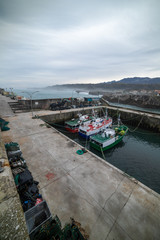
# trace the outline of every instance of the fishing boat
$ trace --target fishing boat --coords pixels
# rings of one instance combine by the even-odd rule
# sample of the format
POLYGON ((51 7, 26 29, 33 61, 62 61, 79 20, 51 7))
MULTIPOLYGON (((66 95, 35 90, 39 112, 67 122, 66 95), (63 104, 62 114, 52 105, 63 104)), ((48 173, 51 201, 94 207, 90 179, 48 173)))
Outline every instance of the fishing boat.
POLYGON ((103 131, 95 135, 90 137, 90 146, 91 146, 96 149, 100 151, 104 151, 113 147, 118 144, 118 143, 122 141, 123 138, 126 134, 128 130, 128 127, 124 125, 118 125, 111 128, 106 129, 103 131))
POLYGON ((70 132, 74 133, 78 132, 79 127, 82 122, 84 124, 91 121, 92 120, 92 116, 85 115, 79 114, 79 118, 74 119, 74 118, 70 120, 65 122, 65 129, 70 132))
POLYGON ((79 132, 78 130, 79 135, 85 138, 89 138, 90 136, 95 134, 101 131, 102 130, 103 130, 112 125, 112 118, 111 118, 107 116, 107 111, 106 109, 106 114, 104 118, 101 118, 97 117, 99 118, 94 117, 94 119, 86 124, 82 123, 79 127, 79 132))

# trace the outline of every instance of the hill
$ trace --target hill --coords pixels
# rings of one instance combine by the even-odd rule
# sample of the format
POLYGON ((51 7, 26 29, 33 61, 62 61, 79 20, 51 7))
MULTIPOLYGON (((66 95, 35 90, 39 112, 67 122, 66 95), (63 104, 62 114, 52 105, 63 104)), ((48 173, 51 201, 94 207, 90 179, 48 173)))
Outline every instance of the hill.
POLYGON ((146 77, 142 78, 138 77, 133 77, 135 78, 125 78, 118 81, 113 81, 100 83, 94 84, 70 84, 56 85, 46 87, 48 88, 52 88, 58 90, 65 89, 69 89, 85 91, 98 91, 117 90, 143 90, 141 89, 147 90, 151 90, 160 89, 160 78, 150 78, 146 77))
POLYGON ((132 78, 125 78, 119 81, 118 82, 118 83, 133 84, 160 84, 160 78, 151 78, 145 77, 141 78, 139 77, 136 77, 132 78))

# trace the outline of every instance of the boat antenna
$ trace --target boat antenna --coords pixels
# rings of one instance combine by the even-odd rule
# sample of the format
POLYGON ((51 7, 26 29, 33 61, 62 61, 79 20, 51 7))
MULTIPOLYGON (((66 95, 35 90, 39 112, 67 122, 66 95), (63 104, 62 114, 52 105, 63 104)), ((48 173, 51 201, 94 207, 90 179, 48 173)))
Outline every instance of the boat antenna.
POLYGON ((120 121, 120 113, 118 116, 118 128, 120 124, 121 119, 120 121))
POLYGON ((106 160, 102 147, 100 145, 102 155, 104 159, 105 160, 106 160))
POLYGON ((108 112, 106 107, 106 120, 108 116, 108 112))
POLYGON ((92 115, 95 119, 96 116, 95 115, 94 107, 92 110, 92 115))

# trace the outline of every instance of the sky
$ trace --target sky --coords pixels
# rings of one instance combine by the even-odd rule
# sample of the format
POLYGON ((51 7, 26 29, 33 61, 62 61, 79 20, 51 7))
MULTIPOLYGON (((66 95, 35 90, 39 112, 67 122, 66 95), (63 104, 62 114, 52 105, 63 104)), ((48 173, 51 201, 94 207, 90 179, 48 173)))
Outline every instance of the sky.
POLYGON ((160 13, 159 15, 160 4, 160 0, 80 0, 0 0, 0 87, 26 88, 27 87, 44 87, 58 84, 91 83, 105 82, 115 80, 119 80, 126 77, 160 77, 160 13))

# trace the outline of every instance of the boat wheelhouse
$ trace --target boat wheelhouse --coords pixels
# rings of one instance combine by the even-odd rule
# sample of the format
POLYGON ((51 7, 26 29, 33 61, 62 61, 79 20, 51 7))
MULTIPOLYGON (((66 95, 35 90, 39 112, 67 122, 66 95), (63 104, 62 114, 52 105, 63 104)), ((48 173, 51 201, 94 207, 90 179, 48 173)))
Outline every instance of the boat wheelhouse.
POLYGON ((79 120, 80 119, 71 119, 70 121, 66 121, 65 124, 65 129, 68 131, 73 133, 78 132, 79 122, 78 124, 79 120))

